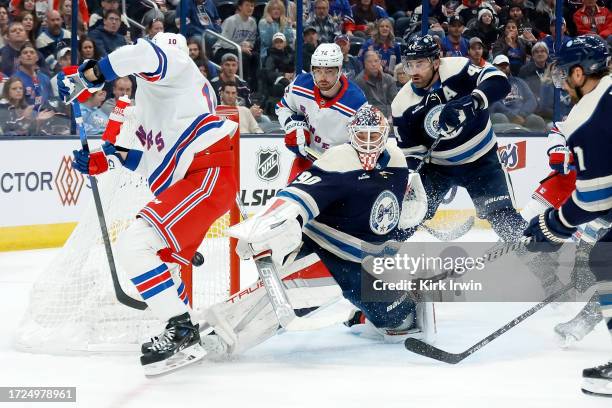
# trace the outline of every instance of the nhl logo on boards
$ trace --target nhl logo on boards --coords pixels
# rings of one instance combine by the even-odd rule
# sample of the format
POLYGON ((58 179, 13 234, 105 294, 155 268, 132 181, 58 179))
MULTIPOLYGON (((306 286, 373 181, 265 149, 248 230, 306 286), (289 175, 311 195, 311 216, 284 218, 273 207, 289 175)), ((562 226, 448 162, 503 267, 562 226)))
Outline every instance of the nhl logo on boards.
POLYGON ((400 213, 400 207, 396 197, 390 190, 383 190, 376 199, 372 207, 370 217, 370 227, 373 232, 378 235, 385 235, 396 227, 399 221, 400 213))
POLYGON ((280 172, 280 154, 276 148, 265 148, 267 149, 262 149, 257 152, 257 174, 260 179, 264 181, 271 181, 275 179, 279 176, 280 172))

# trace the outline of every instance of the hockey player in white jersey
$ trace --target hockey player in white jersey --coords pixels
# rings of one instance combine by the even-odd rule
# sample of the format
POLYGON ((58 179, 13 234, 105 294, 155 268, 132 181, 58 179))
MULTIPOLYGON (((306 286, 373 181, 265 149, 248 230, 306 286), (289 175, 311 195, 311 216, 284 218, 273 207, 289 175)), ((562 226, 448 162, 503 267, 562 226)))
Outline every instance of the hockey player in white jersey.
POLYGON ((289 181, 293 180, 297 174, 311 166, 312 160, 308 158, 305 147, 309 147, 318 153, 322 153, 330 147, 346 143, 348 139, 346 126, 357 110, 367 102, 364 92, 354 83, 346 78, 342 72, 343 55, 339 46, 334 43, 325 43, 318 46, 312 56, 311 63, 311 72, 298 75, 292 83, 287 86, 283 97, 275 107, 279 122, 285 131, 285 144, 296 156, 289 177, 289 181))
MULTIPOLYGON (((361 268, 369 244, 382 244, 393 238, 401 225, 400 212, 409 174, 403 155, 392 138, 387 142, 388 127, 386 117, 377 109, 367 105, 359 109, 354 119, 349 125, 350 142, 330 148, 310 169, 302 173, 288 186, 279 192, 266 210, 231 228, 229 234, 238 238, 237 253, 245 259, 270 250, 278 265, 278 269, 292 307, 298 316, 309 316, 314 310, 342 296, 364 312, 379 340, 402 341, 408 336, 431 337, 434 331, 433 308, 432 304, 418 303, 405 291, 394 290, 380 291, 385 300, 369 300, 361 288, 374 278, 361 268)), ((278 333, 279 324, 260 281, 225 302, 211 307, 206 314, 206 320, 214 331, 201 338, 207 349, 223 354, 241 352, 278 333)))
POLYGON ((89 152, 82 150, 74 152, 74 168, 93 176, 120 165, 144 175, 155 198, 139 212, 135 221, 118 239, 117 258, 153 314, 166 324, 166 330, 144 348, 141 362, 147 375, 155 375, 200 360, 205 353, 201 346, 198 326, 191 323, 184 286, 178 273, 178 265, 188 265, 211 224, 229 210, 235 197, 236 183, 233 173, 232 137, 236 130, 236 124, 214 115, 216 101, 210 84, 189 57, 185 37, 176 34, 159 33, 151 40, 141 39, 135 44, 121 47, 99 61, 89 60, 82 64, 74 75, 64 75, 58 80, 60 93, 68 101, 101 88, 107 80, 134 74, 137 81, 136 101, 131 128, 140 143, 139 148, 121 146, 121 139, 108 141, 100 150, 89 152))
MULTIPOLYGON (((531 237, 532 243, 527 246, 531 250, 556 250, 575 233, 578 226, 602 216, 609 216, 612 211, 612 170, 609 119, 612 114, 612 79, 609 74, 609 53, 606 42, 596 36, 579 36, 564 44, 558 52, 552 69, 553 81, 569 93, 575 105, 565 121, 557 124, 563 135, 567 136, 567 146, 574 155, 577 175, 575 191, 559 209, 549 208, 542 214, 533 218, 525 231, 525 236, 531 237)), ((608 231, 595 244, 589 255, 589 266, 596 279, 596 287, 602 314, 612 335, 612 247, 612 232, 608 231)), ((584 370, 582 391, 586 393, 612 397, 612 360, 606 364, 584 370)))

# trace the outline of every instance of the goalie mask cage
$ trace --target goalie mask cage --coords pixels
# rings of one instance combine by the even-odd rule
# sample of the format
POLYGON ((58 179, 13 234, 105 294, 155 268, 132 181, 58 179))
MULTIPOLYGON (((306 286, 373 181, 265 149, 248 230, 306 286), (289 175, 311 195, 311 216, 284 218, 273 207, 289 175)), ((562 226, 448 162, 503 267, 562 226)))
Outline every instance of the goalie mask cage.
MULTIPOLYGON (((163 330, 165 323, 157 320, 148 309, 143 311, 130 308, 117 302, 93 198, 79 222, 61 250, 41 274, 32 289, 28 307, 15 339, 15 347, 24 351, 57 354, 85 352, 106 352, 139 350, 140 344, 163 330)), ((239 222, 239 213, 235 203, 231 210, 212 225, 198 250, 204 257, 204 264, 199 267, 182 268, 181 277, 188 289, 191 285, 192 318, 199 320, 205 307, 223 300, 239 289, 239 261, 234 251, 236 240, 228 238, 225 232, 229 225, 239 222)), ((98 184, 108 231, 113 248, 119 235, 135 220, 135 215, 153 196, 143 176, 122 168, 97 176, 98 184)), ((142 299, 118 262, 116 268, 122 289, 130 296, 138 300, 142 299)), ((236 162, 236 176, 239 181, 239 131, 233 137, 236 162)), ((218 114, 238 121, 235 109, 219 109, 218 114)), ((133 134, 129 117, 122 127, 120 140, 125 140, 125 134, 133 134)), ((132 141, 119 143, 124 146, 131 146, 137 141, 132 141)), ((171 269, 176 283, 178 268, 171 269)))

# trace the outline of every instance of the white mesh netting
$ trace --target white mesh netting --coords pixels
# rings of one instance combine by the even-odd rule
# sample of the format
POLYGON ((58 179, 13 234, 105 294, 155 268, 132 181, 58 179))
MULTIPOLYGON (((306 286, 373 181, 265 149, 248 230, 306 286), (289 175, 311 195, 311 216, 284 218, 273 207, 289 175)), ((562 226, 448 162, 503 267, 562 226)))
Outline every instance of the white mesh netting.
MULTIPOLYGON (((28 308, 21 324, 15 340, 16 347, 25 351, 48 353, 64 353, 88 351, 125 351, 139 348, 140 343, 161 331, 164 325, 152 317, 148 310, 139 311, 120 304, 116 299, 94 203, 93 198, 79 223, 55 259, 42 273, 32 289, 28 308)), ((229 224, 229 214, 225 214, 212 226, 199 250, 205 257, 205 265, 193 269, 193 296, 194 316, 196 320, 204 307, 225 299, 229 292, 229 241, 224 232, 229 224)), ((152 197, 145 180, 137 174, 123 169, 117 169, 98 176, 98 184, 110 237, 113 245, 118 235, 135 219, 135 215, 152 197)), ((119 264, 115 263, 123 291, 137 299, 141 299, 119 264)))

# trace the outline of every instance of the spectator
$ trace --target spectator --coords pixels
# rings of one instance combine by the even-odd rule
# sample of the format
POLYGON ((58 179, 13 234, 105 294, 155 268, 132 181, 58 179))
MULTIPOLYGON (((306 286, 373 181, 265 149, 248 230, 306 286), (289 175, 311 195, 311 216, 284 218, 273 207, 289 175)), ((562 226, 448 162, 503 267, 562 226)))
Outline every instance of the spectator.
MULTIPOLYGON (((222 25, 222 35, 228 38, 232 41, 240 45, 242 53, 242 65, 244 77, 251 86, 257 81, 256 72, 259 61, 259 56, 255 49, 257 37, 257 24, 255 20, 252 16, 255 5, 254 0, 238 0, 236 13, 225 20, 222 25)), ((237 50, 222 40, 218 40, 214 46, 214 60, 219 63, 222 56, 229 52, 237 54, 237 50)))
POLYGON ((367 23, 374 23, 381 18, 388 18, 389 16, 383 8, 374 4, 373 0, 357 0, 356 4, 352 6, 352 10, 354 23, 347 25, 347 30, 351 31, 356 35, 362 35, 367 29, 367 23))
POLYGON ((530 47, 529 43, 519 37, 517 23, 513 20, 508 20, 504 28, 503 33, 498 40, 493 46, 493 54, 498 55, 503 54, 510 60, 510 68, 513 74, 517 76, 521 66, 525 64, 530 47))
POLYGON ((148 22, 145 28, 145 34, 142 38, 149 39, 153 39, 154 35, 160 32, 164 32, 165 28, 164 23, 162 19, 161 19, 154 18, 149 21, 148 22))
POLYGON ((357 56, 354 56, 349 53, 350 49, 350 43, 348 35, 340 35, 335 38, 335 43, 339 45, 343 54, 343 64, 342 68, 343 72, 348 79, 353 80, 362 72, 363 68, 362 62, 360 60, 357 56))
POLYGON ((470 29, 463 33, 466 38, 477 37, 481 39, 488 55, 490 53, 493 45, 497 40, 500 33, 495 25, 495 20, 493 15, 490 10, 485 8, 479 11, 477 23, 470 29))
POLYGON ((23 10, 19 16, 15 17, 14 21, 17 21, 22 23, 27 34, 28 41, 34 44, 35 42, 35 36, 38 31, 39 23, 34 13, 23 10))
POLYGON ((319 44, 318 35, 317 31, 314 27, 310 26, 306 26, 303 31, 303 37, 304 43, 302 49, 302 55, 303 69, 306 73, 310 71, 310 62, 313 54, 316 48, 319 44))
POLYGON ((143 14, 142 21, 143 25, 148 26, 153 20, 157 20, 161 22, 164 27, 170 27, 173 31, 176 27, 174 22, 177 17, 176 11, 169 8, 166 0, 155 0, 158 9, 152 8, 143 14))
POLYGON ((79 63, 81 63, 86 59, 92 59, 99 60, 101 57, 99 51, 96 46, 95 42, 89 37, 82 37, 79 41, 79 63))
POLYGON ((460 56, 467 57, 468 55, 469 42, 462 34, 464 30, 464 23, 462 17, 457 16, 453 16, 449 19, 448 28, 448 33, 445 38, 441 39, 442 47, 442 53, 444 57, 458 57, 460 56))
POLYGON ((33 106, 27 104, 24 93, 24 87, 22 81, 17 77, 12 77, 5 83, 2 94, 2 100, 0 100, 0 128, 2 135, 17 136, 24 136, 28 135, 33 124, 33 106))
MULTIPOLYGON (((550 22, 549 28, 550 26, 551 35, 547 35, 543 40, 543 41, 547 46, 549 50, 550 56, 554 58, 556 55, 556 20, 554 17, 550 22)), ((563 34, 561 40, 562 44, 564 44, 571 40, 572 38, 566 35, 566 21, 564 17, 562 23, 562 32, 563 34)))
POLYGON ((533 28, 539 33, 547 34, 551 34, 550 30, 549 23, 554 17, 555 13, 555 0, 538 0, 535 10, 532 14, 531 20, 533 28))
POLYGON ((185 0, 187 3, 187 10, 186 14, 188 19, 186 31, 186 37, 197 36, 201 36, 207 28, 218 33, 221 33, 221 20, 218 12, 213 0, 185 0))
POLYGON ((62 18, 59 12, 51 9, 47 14, 47 24, 45 28, 44 27, 36 39, 36 46, 45 58, 51 55, 55 55, 60 49, 70 46, 71 38, 71 33, 65 29, 62 28, 62 18))
POLYGON ((366 51, 365 58, 364 71, 356 77, 355 82, 365 93, 368 103, 378 108, 388 119, 391 114, 391 104, 398 91, 393 77, 383 71, 381 60, 378 54, 374 51, 366 51))
POLYGON ((21 79, 24 86, 25 97, 28 104, 35 105, 35 111, 40 110, 43 106, 47 105, 52 95, 52 90, 49 76, 40 71, 38 64, 39 59, 39 55, 33 44, 29 43, 25 43, 20 50, 18 67, 14 75, 21 79))
POLYGON ((314 0, 314 14, 306 21, 305 25, 313 27, 317 30, 319 40, 323 43, 329 43, 333 42, 334 38, 341 33, 341 27, 339 22, 335 20, 329 13, 330 7, 328 0, 314 0))
POLYGON ((484 45, 481 39, 477 37, 472 37, 469 41, 468 57, 472 64, 480 67, 484 67, 487 62, 485 56, 485 52, 484 45))
MULTIPOLYGON (((540 103, 537 112, 537 114, 549 121, 553 120, 553 109, 555 97, 554 93, 555 89, 551 79, 550 71, 547 71, 545 76, 542 79, 539 98, 540 103)), ((572 108, 573 104, 570 95, 564 89, 560 89, 560 97, 559 112, 561 120, 565 120, 572 108)))
POLYGON ((210 62, 206 56, 204 51, 202 48, 200 39, 196 37, 191 37, 187 42, 188 47, 190 56, 194 62, 198 67, 205 66, 207 78, 213 78, 218 75, 218 71, 216 67, 210 62))
POLYGON ((228 82, 236 83, 238 95, 238 104, 249 107, 251 106, 250 94, 250 90, 246 82, 239 78, 237 74, 238 70, 238 59, 234 54, 228 53, 221 58, 221 69, 218 75, 210 81, 215 91, 218 100, 220 100, 220 92, 223 85, 228 82))
POLYGON ((401 56, 400 45, 395 40, 395 36, 393 30, 393 26, 390 19, 386 18, 381 18, 376 24, 377 27, 373 38, 366 40, 363 45, 358 55, 363 63, 365 52, 369 50, 377 52, 380 56, 384 72, 391 74, 394 72, 394 66, 401 61, 401 56))
POLYGON ((233 106, 237 107, 239 115, 239 129, 240 133, 264 133, 249 109, 243 106, 237 105, 237 88, 235 83, 229 82, 223 85, 221 89, 221 103, 224 105, 233 106))
POLYGON ((332 17, 336 23, 340 24, 343 31, 345 31, 348 36, 352 35, 352 32, 349 30, 345 30, 347 25, 353 22, 353 18, 351 6, 348 0, 329 0, 329 13, 332 17))
POLYGON ((471 27, 476 24, 480 17, 480 12, 483 10, 488 10, 492 16, 496 16, 496 12, 492 5, 482 0, 463 0, 461 5, 456 8, 454 15, 461 17, 465 25, 471 27))
POLYGON ((287 85, 295 78, 294 53, 287 44, 284 34, 278 32, 273 37, 272 47, 268 50, 268 54, 263 66, 262 73, 265 83, 269 85, 266 87, 270 97, 269 99, 274 99, 274 104, 281 98, 287 85))
POLYGON ((510 19, 515 21, 517 24, 518 32, 521 38, 531 43, 537 42, 536 36, 540 36, 540 31, 534 32, 531 24, 524 14, 524 9, 517 5, 510 6, 508 14, 510 19))
POLYGON ((84 130, 89 135, 93 135, 102 134, 105 130, 109 117, 106 113, 103 112, 100 108, 106 97, 106 91, 102 90, 99 90, 89 97, 87 101, 81 104, 81 108, 84 130))
MULTIPOLYGON (((63 26, 66 30, 71 31, 72 23, 72 0, 60 0, 58 10, 62 17, 63 22, 63 26)), ((83 17, 81 7, 79 7, 79 11, 77 17, 77 33, 79 38, 83 37, 86 32, 86 22, 83 21, 83 17)), ((84 17, 88 19, 89 15, 84 17)))
POLYGON ((612 13, 608 8, 598 6, 595 0, 583 0, 583 7, 579 9, 574 13, 573 18, 577 31, 577 35, 592 34, 596 34, 606 39, 612 35, 612 13))
MULTIPOLYGON (((549 66, 548 60, 549 58, 549 52, 548 48, 544 42, 537 42, 532 49, 532 60, 522 67, 520 68, 519 75, 527 84, 537 99, 539 99, 542 81, 549 66)), ((538 100, 539 106, 542 102, 538 100)))
POLYGON ((265 59, 268 49, 272 44, 272 38, 275 33, 280 32, 284 34, 288 43, 292 45, 294 42, 294 33, 291 27, 290 23, 285 14, 286 12, 284 2, 283 0, 270 0, 266 5, 264 9, 263 15, 258 24, 258 28, 260 40, 260 57, 262 64, 265 59))
POLYGON ((511 86, 511 91, 503 100, 493 103, 490 107, 493 123, 506 123, 511 122, 528 128, 532 130, 545 131, 545 123, 543 119, 534 114, 537 107, 537 100, 527 84, 521 79, 512 75, 510 67, 510 62, 507 56, 503 55, 497 55, 493 61, 493 65, 506 74, 511 86))
MULTIPOLYGON (((451 14, 441 0, 429 0, 430 8, 429 14, 429 18, 435 18, 438 23, 446 25, 448 17, 451 14)), ((422 5, 418 5, 414 10, 412 16, 412 20, 413 24, 418 23, 419 27, 418 28, 420 31, 420 23, 422 19, 422 5)), ((399 36, 405 33, 398 33, 399 36)))
POLYGON ((5 46, 5 36, 8 32, 9 18, 8 8, 0 3, 0 49, 5 46))
POLYGON ((64 49, 59 50, 55 57, 57 62, 53 70, 54 75, 51 77, 50 82, 52 91, 52 95, 54 99, 59 97, 57 82, 57 74, 64 68, 71 65, 71 49, 68 47, 62 48, 64 49))
POLYGON ((407 74, 405 69, 403 63, 400 63, 395 66, 394 73, 394 78, 396 82, 396 86, 399 91, 405 84, 409 82, 410 78, 411 77, 407 74))
POLYGON ((11 1, 9 4, 10 10, 10 14, 14 17, 19 16, 22 11, 29 11, 35 14, 36 12, 36 0, 21 0, 16 2, 11 1))
POLYGON ((118 11, 110 10, 106 12, 103 20, 103 24, 94 29, 89 34, 90 38, 95 42, 96 46, 102 57, 103 57, 120 47, 127 44, 126 39, 119 33, 120 21, 120 15, 118 11))
POLYGON ((109 116, 115 107, 117 101, 121 96, 125 96, 129 97, 132 101, 132 106, 134 105, 133 94, 133 86, 132 82, 129 77, 119 77, 113 81, 113 88, 112 86, 113 97, 106 99, 100 107, 100 110, 109 116))
POLYGON ((100 0, 100 7, 92 13, 90 17, 88 26, 90 32, 101 27, 104 23, 104 19, 107 12, 112 11, 117 12, 121 20, 118 24, 117 31, 122 35, 126 35, 130 26, 126 16, 121 14, 119 0, 100 0))
POLYGON ((20 49, 27 41, 27 35, 22 23, 20 22, 11 22, 8 29, 8 33, 6 37, 6 44, 0 51, 0 71, 8 75, 12 75, 18 63, 20 49))

